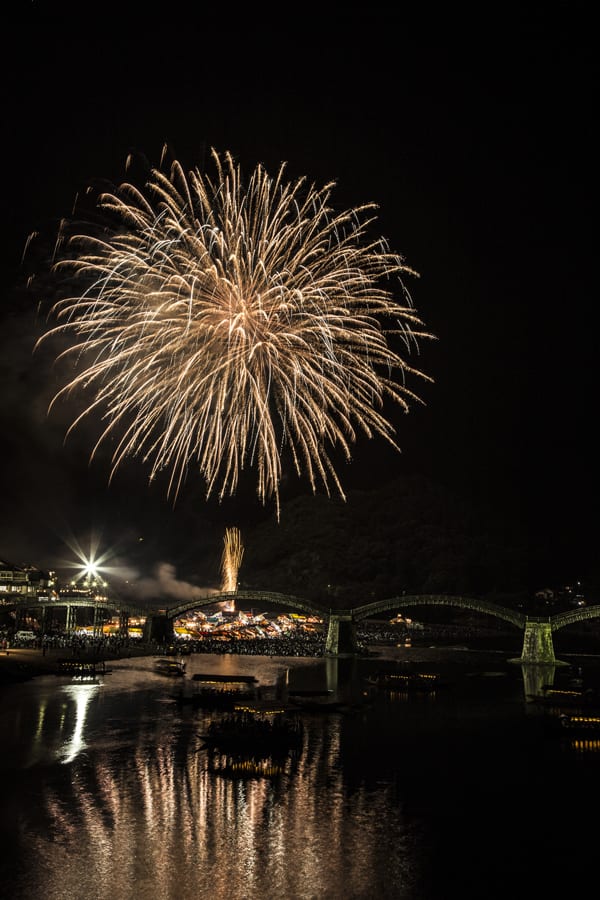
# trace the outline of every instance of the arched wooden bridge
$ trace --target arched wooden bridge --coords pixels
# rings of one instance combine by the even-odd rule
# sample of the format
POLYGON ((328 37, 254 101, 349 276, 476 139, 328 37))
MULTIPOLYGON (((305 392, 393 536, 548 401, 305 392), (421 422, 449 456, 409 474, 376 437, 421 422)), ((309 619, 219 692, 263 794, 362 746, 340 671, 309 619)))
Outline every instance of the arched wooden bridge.
POLYGON ((358 649, 356 637, 356 623, 362 620, 381 613, 425 606, 443 606, 469 610, 501 619, 523 632, 522 652, 519 661, 525 664, 556 664, 552 633, 567 625, 600 617, 600 605, 580 608, 548 617, 532 617, 487 601, 469 597, 433 594, 395 596, 349 609, 331 610, 296 596, 270 592, 245 590, 236 592, 224 592, 181 604, 167 610, 166 615, 172 621, 186 612, 219 602, 233 602, 237 605, 244 603, 267 603, 318 616, 328 623, 325 654, 334 656, 355 654, 358 649))
MULTIPOLYGON (((325 652, 328 656, 355 655, 358 651, 355 626, 360 621, 384 612, 405 610, 423 606, 444 606, 471 611, 501 619, 524 633, 520 663, 550 665, 557 664, 552 637, 553 632, 574 623, 600 618, 600 605, 579 608, 547 617, 532 617, 487 601, 469 597, 434 594, 400 595, 372 602, 350 609, 329 609, 297 596, 258 590, 243 591, 212 593, 183 602, 160 612, 133 607, 110 600, 98 601, 79 599, 60 599, 47 604, 36 603, 35 607, 46 617, 46 607, 68 606, 67 624, 76 607, 94 607, 94 622, 100 623, 102 610, 111 610, 118 613, 124 630, 131 615, 146 616, 146 637, 151 637, 153 633, 172 634, 173 622, 185 613, 218 603, 232 602, 237 606, 244 603, 255 604, 266 603, 279 608, 287 608, 310 615, 317 616, 328 624, 325 652)), ((34 606, 31 601, 18 605, 21 609, 34 606)))

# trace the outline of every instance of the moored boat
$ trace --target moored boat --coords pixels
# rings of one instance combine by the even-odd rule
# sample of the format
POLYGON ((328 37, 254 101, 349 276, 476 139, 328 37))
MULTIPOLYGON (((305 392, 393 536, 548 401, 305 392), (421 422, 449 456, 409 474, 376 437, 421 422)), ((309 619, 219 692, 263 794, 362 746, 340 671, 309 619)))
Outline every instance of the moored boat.
POLYGON ((201 736, 206 747, 217 749, 222 752, 250 752, 256 755, 270 755, 280 752, 288 752, 301 747, 303 736, 303 726, 297 716, 292 714, 285 705, 265 702, 246 702, 235 705, 233 711, 218 719, 212 721, 205 732, 201 736))
POLYGON ((325 712, 331 711, 332 712, 341 710, 346 705, 341 701, 335 699, 333 690, 290 690, 287 695, 290 704, 299 709, 308 711, 325 712))
POLYGON ((172 677, 184 677, 186 667, 184 662, 176 660, 172 658, 161 658, 154 661, 154 671, 160 674, 172 677))
POLYGON ((408 672, 379 672, 367 680, 372 684, 374 684, 386 690, 402 692, 411 691, 430 692, 446 685, 445 679, 438 673, 408 672))
POLYGON ((586 713, 582 712, 570 713, 563 712, 559 713, 554 713, 548 712, 544 718, 544 722, 547 732, 553 735, 562 735, 576 737, 583 736, 587 738, 600 739, 600 714, 586 713))
POLYGON ((209 755, 209 770, 212 774, 227 778, 239 780, 246 779, 277 779, 286 772, 286 759, 278 756, 274 759, 269 756, 256 757, 251 755, 242 756, 238 755, 228 755, 217 752, 209 755))
POLYGON ((223 675, 196 673, 191 676, 190 683, 180 693, 176 699, 178 703, 190 705, 194 707, 212 709, 225 709, 232 710, 236 705, 245 701, 257 699, 258 691, 258 680, 254 676, 244 675, 223 675))
POLYGON ((549 707, 566 708, 588 708, 591 706, 600 706, 600 699, 597 691, 590 688, 584 690, 555 688, 547 685, 542 688, 542 694, 528 695, 529 700, 549 707))
POLYGON ((57 665, 56 674, 70 676, 74 679, 80 680, 84 678, 93 679, 99 676, 108 674, 110 670, 106 668, 106 664, 104 660, 90 659, 65 658, 57 660, 57 665))

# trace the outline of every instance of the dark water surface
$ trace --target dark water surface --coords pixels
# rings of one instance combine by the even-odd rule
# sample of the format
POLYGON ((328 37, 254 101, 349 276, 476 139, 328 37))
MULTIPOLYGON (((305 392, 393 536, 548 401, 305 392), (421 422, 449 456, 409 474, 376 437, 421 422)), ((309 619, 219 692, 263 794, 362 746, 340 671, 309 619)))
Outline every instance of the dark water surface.
MULTIPOLYGON (((2 689, 0 712, 2 750, 1 896, 16 900, 242 900, 360 900, 445 900, 451 898, 523 898, 584 896, 597 889, 598 815, 600 808, 600 739, 583 741, 549 734, 543 709, 525 696, 539 675, 508 661, 516 653, 388 648, 369 658, 337 660, 225 655, 187 657, 187 680, 195 672, 255 674, 265 694, 275 693, 277 685, 330 690, 346 704, 337 712, 304 712, 301 752, 265 762, 261 770, 209 753, 201 736, 214 713, 175 703, 180 683, 154 673, 152 658, 117 661, 97 685, 50 676, 2 689), (442 671, 448 684, 431 694, 373 693, 366 677, 401 660, 422 671, 442 671)), ((599 682, 600 656, 586 655, 555 671, 555 684, 581 666, 586 680, 599 682)))

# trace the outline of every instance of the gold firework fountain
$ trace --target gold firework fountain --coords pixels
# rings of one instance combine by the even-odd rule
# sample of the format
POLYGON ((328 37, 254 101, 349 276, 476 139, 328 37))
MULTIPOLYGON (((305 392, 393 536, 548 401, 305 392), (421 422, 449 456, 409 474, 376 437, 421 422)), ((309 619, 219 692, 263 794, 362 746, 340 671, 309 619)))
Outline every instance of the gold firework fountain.
MULTIPOLYGON (((238 584, 238 577, 241 564, 243 558, 244 550, 241 534, 237 527, 226 528, 224 539, 224 545, 221 564, 221 573, 222 577, 221 588, 222 592, 236 592, 238 584)), ((235 610, 235 603, 232 599, 229 603, 230 612, 235 610)))

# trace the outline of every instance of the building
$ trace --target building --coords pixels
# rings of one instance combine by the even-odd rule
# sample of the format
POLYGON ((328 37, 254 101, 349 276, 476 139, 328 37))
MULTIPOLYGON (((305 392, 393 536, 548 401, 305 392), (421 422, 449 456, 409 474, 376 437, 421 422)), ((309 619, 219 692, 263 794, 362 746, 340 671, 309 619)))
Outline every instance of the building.
POLYGON ((18 566, 13 563, 0 559, 0 604, 9 604, 19 600, 34 599, 51 599, 56 596, 56 581, 54 572, 45 572, 33 566, 18 566))

